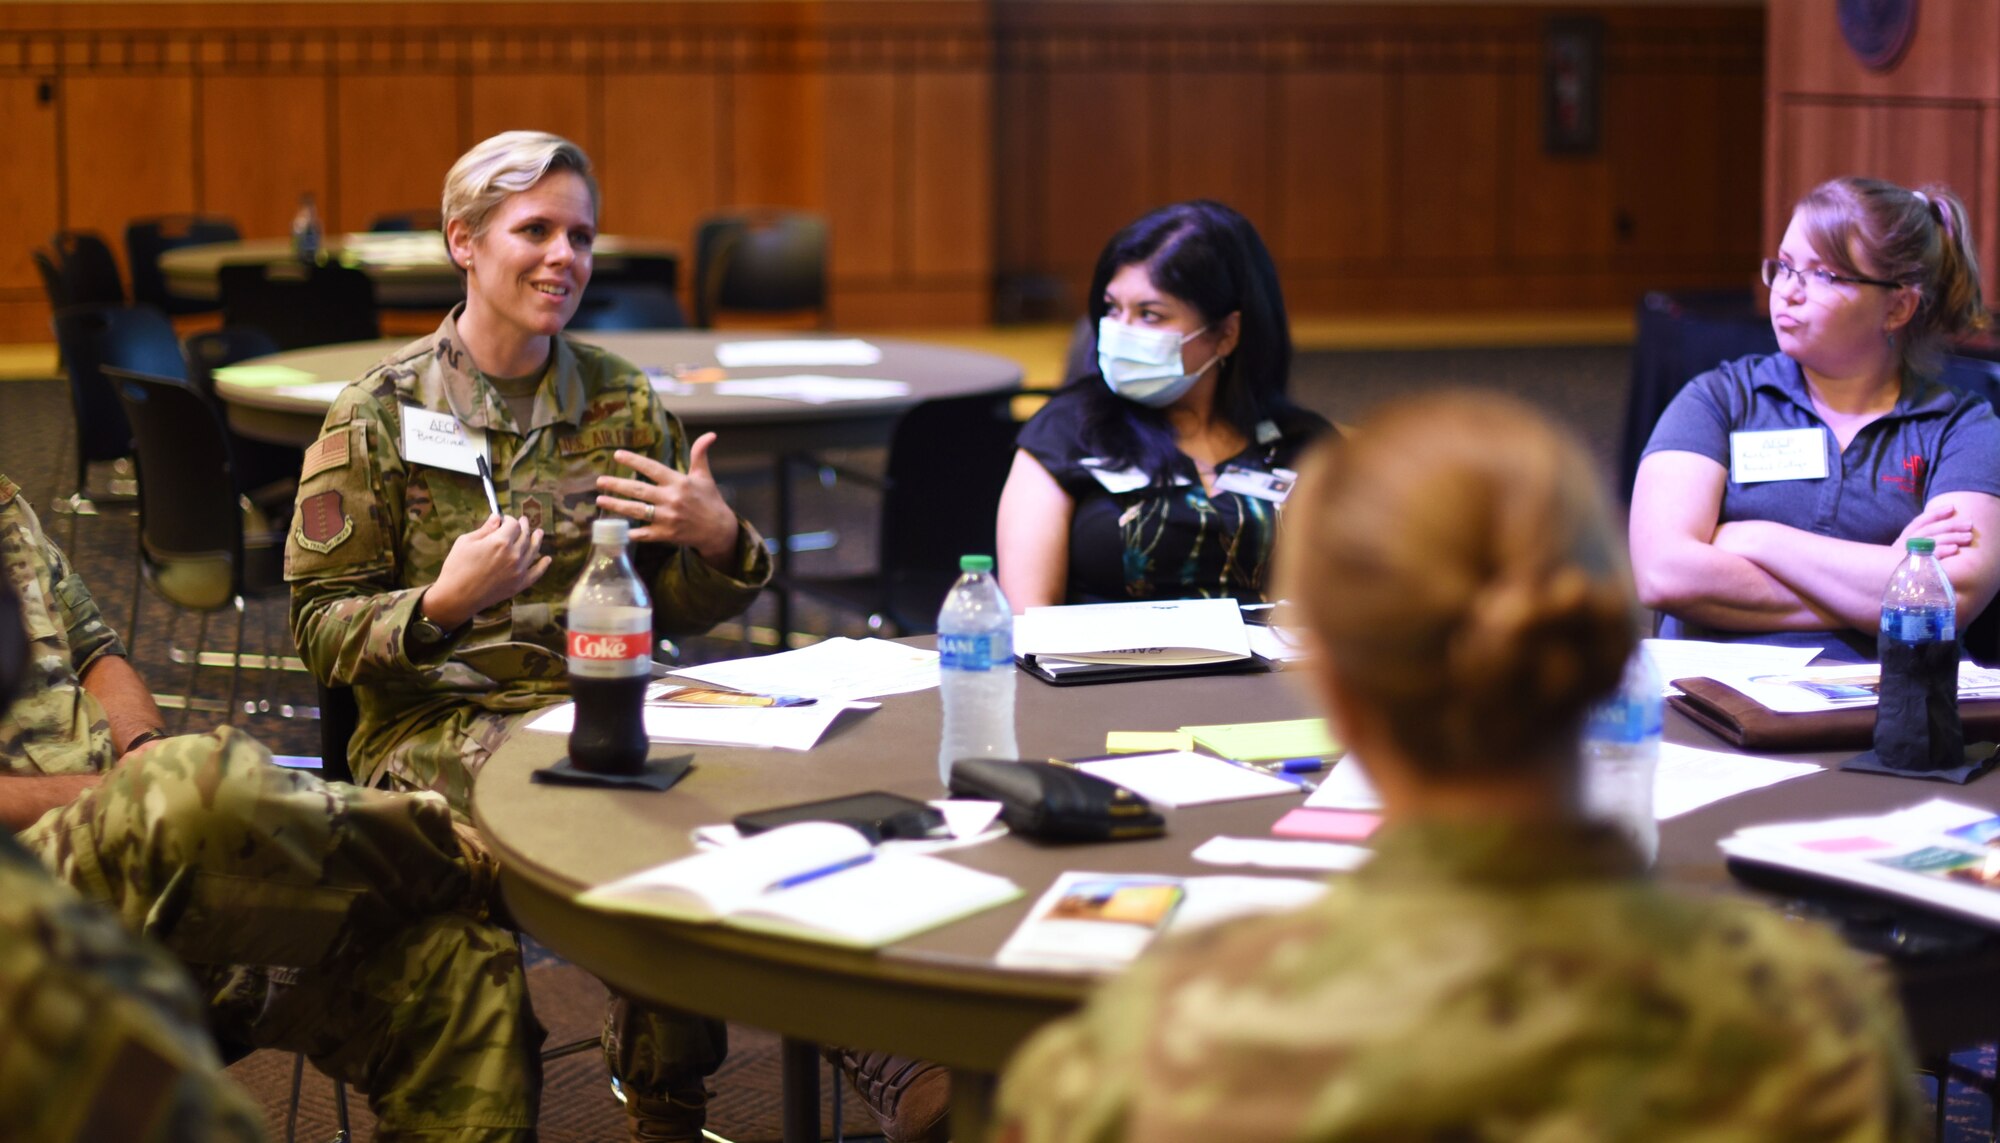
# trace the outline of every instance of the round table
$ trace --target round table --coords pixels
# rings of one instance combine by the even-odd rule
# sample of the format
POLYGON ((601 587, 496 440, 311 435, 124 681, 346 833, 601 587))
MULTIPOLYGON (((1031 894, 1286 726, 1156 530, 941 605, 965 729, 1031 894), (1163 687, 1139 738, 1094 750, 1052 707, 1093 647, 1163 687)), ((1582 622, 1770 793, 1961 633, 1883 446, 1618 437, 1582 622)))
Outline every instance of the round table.
MULTIPOLYGON (((464 298, 461 276, 447 257, 442 231, 362 232, 326 236, 325 250, 334 261, 365 271, 374 283, 378 304, 392 308, 447 309, 464 298)), ((180 247, 162 254, 159 262, 169 293, 182 299, 212 301, 219 299, 218 270, 224 264, 288 263, 296 260, 290 238, 270 238, 180 247)), ((666 240, 599 234, 592 248, 595 273, 613 276, 621 272, 628 257, 678 258, 679 245, 666 240)))
MULTIPOLYGON (((810 753, 656 745, 655 756, 694 751, 695 769, 665 795, 533 785, 529 774, 562 755, 563 738, 524 730, 487 762, 474 789, 473 816, 502 863, 506 897, 522 925, 560 954, 635 996, 773 1029, 800 1040, 886 1049, 955 1067, 955 1138, 977 1138, 991 1076, 1034 1028, 1075 1008, 1093 983, 1087 976, 1007 970, 995 965, 996 950, 1060 872, 1283 873, 1197 865, 1190 852, 1213 835, 1260 837, 1302 798, 1278 797, 1167 811, 1168 833, 1158 839, 1083 846, 1043 845, 1012 837, 947 854, 950 859, 1015 880, 1025 897, 870 954, 731 929, 601 912, 574 902, 588 888, 694 852, 689 830, 754 810, 874 788, 924 798, 940 796, 935 763, 941 707, 935 690, 886 698, 877 712, 846 715, 810 753)), ((1313 709, 1295 674, 1214 677, 1058 688, 1020 677, 1016 719, 1024 757, 1078 757, 1102 752, 1106 730, 1172 729, 1180 725, 1300 717, 1313 709)), ((1659 872, 1671 882, 1709 892, 1733 886, 1715 842, 1743 825, 1779 820, 1872 813, 1942 795, 2000 807, 2000 781, 1938 792, 1921 784, 1828 770, 1713 804, 1663 824, 1659 872)), ((1895 966, 1918 1045, 1931 1050, 1968 1045, 2000 1028, 2000 954, 1895 966)), ((1710 749, 1728 748, 1675 713, 1669 717, 1669 738, 1710 749)), ((815 1084, 817 1072, 787 1070, 787 1078, 815 1084)))

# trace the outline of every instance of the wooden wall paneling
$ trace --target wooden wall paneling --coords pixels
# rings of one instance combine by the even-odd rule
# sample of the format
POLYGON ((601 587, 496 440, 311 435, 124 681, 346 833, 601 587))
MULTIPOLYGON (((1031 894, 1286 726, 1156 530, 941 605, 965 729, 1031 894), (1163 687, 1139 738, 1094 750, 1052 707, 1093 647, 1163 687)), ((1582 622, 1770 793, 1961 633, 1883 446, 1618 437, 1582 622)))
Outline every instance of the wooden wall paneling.
POLYGON ((743 69, 731 72, 726 111, 729 132, 727 176, 723 188, 727 206, 769 206, 821 209, 824 195, 823 136, 825 79, 823 74, 792 71, 743 69))
POLYGON ((1610 200, 1615 205, 1618 255, 1648 266, 1700 263, 1741 256, 1740 274, 1750 275, 1758 247, 1760 167, 1756 139, 1743 132, 1725 134, 1717 127, 1749 92, 1717 82, 1718 77, 1659 71, 1614 76, 1606 85, 1605 129, 1616 154, 1610 200))
POLYGON ((472 130, 469 145, 506 130, 536 130, 553 132, 576 143, 593 156, 597 151, 596 109, 591 78, 586 68, 580 65, 540 70, 520 70, 503 62, 488 62, 472 73, 469 84, 472 130))
POLYGON ((905 228, 909 220, 909 86, 907 78, 884 70, 831 72, 825 80, 827 107, 824 138, 825 207, 830 237, 829 275, 836 283, 859 279, 879 285, 907 271, 909 261, 905 228))
POLYGON ((187 71, 129 75, 70 74, 59 82, 63 105, 64 193, 63 226, 70 229, 93 229, 103 234, 123 263, 123 227, 134 217, 191 211, 197 208, 194 107, 195 79, 187 71))
POLYGON ((692 275, 692 234, 700 217, 722 203, 718 121, 718 76, 712 71, 645 71, 604 77, 604 140, 600 152, 593 155, 605 204, 600 224, 608 232, 664 237, 684 243, 687 259, 682 275, 684 282, 692 275))
POLYGON ((1098 252, 1116 231, 1165 200, 1164 188, 1156 182, 1156 132, 1165 126, 1154 102, 1149 72, 1095 66, 1074 71, 1052 71, 1046 77, 1046 99, 1051 110, 1042 139, 1040 203, 1042 248, 1033 253, 1039 266, 1066 279, 1075 290, 1085 289, 1098 252))
POLYGON ((1398 181, 1395 220, 1395 250, 1406 257, 1454 262, 1491 259, 1500 254, 1501 137, 1502 76, 1492 71, 1410 71, 1400 74, 1397 95, 1402 108, 1402 128, 1393 159, 1398 181))
POLYGON ((1261 230, 1271 223, 1273 190, 1269 181, 1272 121, 1270 83, 1265 73, 1179 67, 1169 69, 1163 78, 1166 86, 1160 129, 1154 143, 1166 161, 1162 201, 1211 198, 1234 207, 1261 230))
POLYGON ((1393 76, 1382 70, 1316 70, 1285 73, 1279 77, 1279 176, 1275 221, 1264 234, 1281 266, 1287 263, 1379 261, 1391 256, 1394 173, 1390 140, 1405 136, 1392 92, 1393 76))
POLYGON ((252 74, 248 75, 207 75, 202 78, 200 121, 201 209, 233 218, 246 238, 287 235, 302 194, 310 192, 323 210, 329 203, 327 79, 323 74, 287 75, 252 74))
POLYGON ((1040 269, 1039 253, 1045 246, 1045 201, 1040 191, 1048 152, 1046 144, 1046 76, 1026 68, 1001 66, 994 75, 995 105, 993 121, 995 240, 993 251, 999 272, 1009 284, 1003 291, 1002 306, 1024 305, 1027 300, 1014 296, 1022 286, 1019 279, 1040 269))
MULTIPOLYGON (((1544 149, 1541 104, 1542 79, 1538 71, 1521 68, 1501 79, 1506 105, 1506 129, 1503 167, 1507 173, 1502 222, 1503 247, 1510 258, 1545 264, 1558 260, 1605 260, 1614 250, 1616 229, 1610 149, 1608 145, 1589 155, 1548 155, 1544 149)), ((1601 121, 1607 135, 1615 129, 1601 121)))
POLYGON ((460 120, 463 102, 459 76, 449 72, 342 74, 335 79, 335 136, 333 149, 336 178, 333 210, 328 213, 328 226, 341 231, 364 230, 377 215, 437 208, 446 171, 472 141, 460 120))
POLYGON ((9 205, 0 215, 0 292, 22 291, 34 299, 43 297, 41 281, 30 256, 31 249, 45 245, 54 231, 62 227, 58 189, 57 111, 52 83, 43 99, 44 78, 30 75, 0 77, 0 123, 6 124, 8 160, 0 165, 0 201, 9 205))
POLYGON ((1782 144, 1779 201, 1789 205, 1817 183, 1836 176, 1858 174, 1887 179, 1909 186, 1940 180, 1974 201, 1982 195, 1992 157, 1981 154, 1982 122, 1980 109, 1973 105, 1856 105, 1799 98, 1788 101, 1781 119, 1782 144))
POLYGON ((908 272, 917 279, 955 278, 985 290, 993 267, 995 217, 992 136, 988 127, 993 121, 993 83, 990 71, 917 72, 910 77, 911 153, 908 164, 908 272))

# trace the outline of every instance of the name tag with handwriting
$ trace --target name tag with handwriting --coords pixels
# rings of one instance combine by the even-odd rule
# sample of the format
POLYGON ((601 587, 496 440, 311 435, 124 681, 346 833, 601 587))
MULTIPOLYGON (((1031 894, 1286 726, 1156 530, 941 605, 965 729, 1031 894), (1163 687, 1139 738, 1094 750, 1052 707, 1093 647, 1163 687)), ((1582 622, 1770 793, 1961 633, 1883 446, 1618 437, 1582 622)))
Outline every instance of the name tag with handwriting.
POLYGON ((402 449, 405 459, 409 462, 478 476, 477 460, 486 454, 486 435, 484 430, 463 425, 450 412, 436 412, 406 405, 402 411, 402 449))
POLYGON ((1822 479, 1828 475, 1825 429, 1818 427, 1800 429, 1733 432, 1730 437, 1732 481, 1741 484, 1785 480, 1822 479))

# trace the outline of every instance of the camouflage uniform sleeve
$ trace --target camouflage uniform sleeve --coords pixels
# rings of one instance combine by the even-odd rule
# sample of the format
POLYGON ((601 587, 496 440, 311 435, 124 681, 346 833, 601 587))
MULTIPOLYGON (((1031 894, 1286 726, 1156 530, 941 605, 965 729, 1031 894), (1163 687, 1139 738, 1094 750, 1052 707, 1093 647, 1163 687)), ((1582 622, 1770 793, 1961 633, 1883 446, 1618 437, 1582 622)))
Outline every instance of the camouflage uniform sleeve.
POLYGON ((330 410, 319 439, 306 453, 285 560, 286 577, 292 588, 290 616, 294 638, 307 665, 321 682, 334 687, 383 683, 406 677, 444 660, 450 644, 435 648, 423 663, 413 662, 405 649, 404 631, 415 615, 423 585, 410 586, 400 557, 399 524, 403 515, 404 464, 394 443, 398 422, 391 422, 395 403, 385 386, 373 388, 367 379, 345 389, 330 410))
MULTIPOLYGON (((738 537, 731 567, 726 571, 711 566, 691 548, 662 545, 642 545, 637 557, 640 572, 648 581, 652 595, 655 630, 662 636, 675 637, 703 633, 722 620, 741 614, 751 605, 772 574, 772 563, 761 536, 750 522, 739 513, 738 537)), ((689 468, 687 435, 680 421, 660 404, 644 379, 634 392, 645 394, 635 400, 660 428, 661 446, 656 458, 683 473, 689 468)))
POLYGON ((74 570, 66 556, 45 534, 41 534, 41 546, 53 585, 54 598, 71 652, 73 670, 80 679, 99 657, 105 655, 126 656, 127 652, 118 635, 103 618, 97 602, 79 573, 74 570))
POLYGON ((49 610, 48 619, 65 637, 73 671, 79 678, 100 655, 109 654, 124 656, 126 651, 114 630, 104 622, 92 593, 61 550, 48 537, 34 511, 11 481, 0 475, 0 541, 10 577, 24 603, 41 599, 49 610))
POLYGON ((5 1051, 0 1051, 0 1117, 8 1138, 33 1143, 45 1140, 114 1139, 142 1141, 261 1140, 261 1112, 223 1074, 192 989, 178 966, 160 949, 125 932, 112 917, 54 881, 13 838, 0 832, 0 1010, 8 1013, 5 1051))
POLYGON ((994 1140, 1009 1143, 1116 1143, 1126 1138, 1130 1103, 1136 1096, 1143 1047, 1149 1038, 1161 1001, 1158 962, 1143 959, 1098 992, 1079 1013, 1041 1028, 1015 1055, 1003 1075, 996 1103, 994 1140))

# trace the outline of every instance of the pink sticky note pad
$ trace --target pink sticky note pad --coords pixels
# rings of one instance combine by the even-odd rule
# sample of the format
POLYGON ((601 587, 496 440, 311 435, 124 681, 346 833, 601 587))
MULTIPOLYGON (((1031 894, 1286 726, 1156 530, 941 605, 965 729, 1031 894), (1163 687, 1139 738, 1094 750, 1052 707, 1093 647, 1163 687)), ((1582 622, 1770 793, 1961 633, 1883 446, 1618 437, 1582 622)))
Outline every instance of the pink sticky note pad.
POLYGON ((1801 843, 1801 847, 1812 851, 1830 853, 1845 853, 1887 848, 1887 843, 1870 837, 1851 837, 1814 840, 1801 843))
POLYGON ((1381 823, 1380 814, 1363 812, 1307 808, 1296 808, 1278 820, 1272 830, 1273 836, 1340 841, 1358 841, 1367 839, 1381 823))

